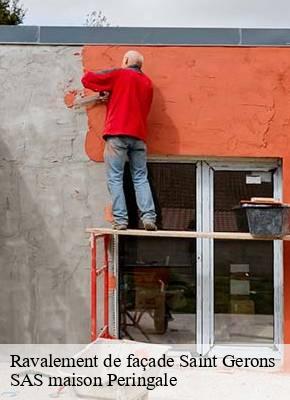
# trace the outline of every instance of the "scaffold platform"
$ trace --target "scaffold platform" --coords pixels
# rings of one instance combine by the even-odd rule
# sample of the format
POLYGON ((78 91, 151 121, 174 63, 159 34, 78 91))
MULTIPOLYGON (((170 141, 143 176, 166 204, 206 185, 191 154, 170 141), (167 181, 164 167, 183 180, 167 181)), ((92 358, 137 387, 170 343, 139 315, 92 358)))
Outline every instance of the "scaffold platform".
MULTIPOLYGON (((290 235, 279 237, 266 237, 254 236, 250 233, 234 232, 207 232, 185 231, 175 231, 165 230, 149 231, 138 229, 116 230, 111 228, 102 227, 98 228, 89 228, 85 231, 90 234, 91 254, 91 340, 94 341, 98 337, 109 338, 115 337, 110 333, 109 324, 109 292, 116 289, 116 276, 109 273, 109 249, 111 239, 121 236, 156 237, 181 238, 195 239, 197 238, 221 240, 277 240, 290 241, 290 235), (103 293, 101 297, 103 297, 103 319, 102 328, 99 334, 97 325, 98 305, 97 286, 97 279, 103 275, 103 293), (104 258, 103 265, 97 267, 97 241, 103 240, 103 254, 104 258)), ((117 253, 113 256, 117 257, 117 253)))

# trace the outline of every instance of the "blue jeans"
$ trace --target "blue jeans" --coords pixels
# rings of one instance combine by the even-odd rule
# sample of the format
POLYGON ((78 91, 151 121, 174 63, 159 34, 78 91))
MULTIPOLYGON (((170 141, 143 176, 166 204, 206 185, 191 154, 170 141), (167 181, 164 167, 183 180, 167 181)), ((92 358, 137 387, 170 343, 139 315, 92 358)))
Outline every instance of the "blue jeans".
POLYGON ((146 145, 143 141, 128 137, 123 137, 118 136, 107 138, 105 147, 104 156, 108 188, 111 195, 114 222, 118 224, 128 224, 128 216, 123 187, 123 179, 125 163, 128 157, 132 179, 136 195, 136 200, 141 216, 142 221, 150 221, 155 222, 156 218, 155 208, 152 195, 147 176, 146 153, 146 145))

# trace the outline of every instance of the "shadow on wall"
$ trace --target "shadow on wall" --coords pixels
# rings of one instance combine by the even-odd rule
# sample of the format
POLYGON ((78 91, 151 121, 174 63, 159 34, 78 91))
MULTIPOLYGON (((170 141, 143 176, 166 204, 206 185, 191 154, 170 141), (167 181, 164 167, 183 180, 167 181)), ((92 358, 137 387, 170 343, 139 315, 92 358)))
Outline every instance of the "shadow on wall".
POLYGON ((59 205, 53 196, 53 192, 46 190, 45 180, 51 180, 52 188, 58 179, 59 169, 65 166, 52 166, 41 171, 40 167, 21 166, 12 158, 6 145, 0 141, 0 184, 1 188, 0 205, 0 316, 0 343, 85 343, 89 341, 89 268, 84 270, 83 265, 88 265, 88 260, 83 258, 90 252, 86 239, 74 251, 75 239, 61 219, 70 219, 71 215, 64 215, 64 209, 60 210, 60 217, 56 216, 59 205), (70 245, 65 245, 66 239, 70 245))
POLYGON ((177 128, 170 116, 171 113, 170 108, 175 106, 176 100, 170 99, 171 98, 166 99, 159 87, 154 87, 154 93, 152 106, 148 122, 149 133, 148 138, 148 154, 160 154, 164 155, 164 143, 166 143, 166 148, 169 155, 175 155, 180 153, 180 136, 177 128))

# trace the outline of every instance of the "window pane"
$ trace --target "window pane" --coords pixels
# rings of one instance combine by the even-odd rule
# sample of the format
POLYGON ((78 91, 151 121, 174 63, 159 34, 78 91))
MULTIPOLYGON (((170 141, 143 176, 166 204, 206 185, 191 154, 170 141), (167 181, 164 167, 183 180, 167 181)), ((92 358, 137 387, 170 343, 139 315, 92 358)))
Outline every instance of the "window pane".
POLYGON ((120 257, 119 261, 120 275, 120 336, 129 338, 133 340, 146 341, 154 343, 195 343, 196 289, 196 241, 191 239, 132 237, 120 237, 120 257))
POLYGON ((215 275, 214 280, 215 294, 214 301, 215 323, 215 343, 272 343, 274 339, 274 312, 273 308, 274 300, 273 269, 273 241, 241 241, 231 240, 229 241, 215 240, 215 275))
MULTIPOLYGON (((273 242, 269 241, 225 240, 215 240, 214 251, 214 295, 215 327, 215 343, 272 343, 274 338, 274 313, 273 306, 274 302, 273 265, 273 242)), ((214 175, 214 221, 215 231, 227 231, 232 232, 247 231, 247 224, 238 212, 239 200, 249 200, 253 197, 273 197, 273 179, 272 172, 220 171, 216 171, 214 175)))
POLYGON ((237 212, 237 208, 240 204, 240 200, 249 200, 253 197, 273 197, 273 181, 272 172, 257 172, 235 171, 215 171, 214 176, 214 231, 231 232, 246 231, 245 227, 248 224, 244 224, 237 212), (254 182, 261 182, 259 183, 252 183, 254 182))
MULTIPOLYGON (((154 343, 195 343, 196 289, 196 240, 188 239, 149 237, 120 237, 119 248, 120 293, 119 299, 120 321, 120 336, 135 340, 146 341, 154 343)), ((166 230, 196 230, 196 168, 194 164, 172 163, 149 163, 148 168, 149 180, 156 208, 158 229, 166 230)), ((133 185, 127 165, 124 179, 124 183, 130 226, 132 228, 142 228, 138 214, 133 185)))
MULTIPOLYGON (((172 163, 148 163, 148 176, 155 204, 157 216, 157 224, 159 229, 168 230, 196 230, 196 167, 194 164, 172 163)), ((138 214, 135 196, 134 189, 128 165, 125 170, 124 181, 124 185, 127 205, 129 216, 129 228, 142 228, 138 214)))

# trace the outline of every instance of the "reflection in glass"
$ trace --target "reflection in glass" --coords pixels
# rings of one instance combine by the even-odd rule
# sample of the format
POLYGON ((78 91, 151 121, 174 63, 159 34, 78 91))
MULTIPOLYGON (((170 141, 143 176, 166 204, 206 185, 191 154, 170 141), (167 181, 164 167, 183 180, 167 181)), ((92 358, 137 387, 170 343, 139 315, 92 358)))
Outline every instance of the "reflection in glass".
POLYGON ((215 301, 214 305, 215 317, 215 343, 272 343, 274 336, 274 312, 273 308, 274 300, 273 269, 273 242, 263 241, 223 241, 219 240, 215 242, 215 276, 214 280, 215 294, 215 301))
MULTIPOLYGON (((196 241, 189 239, 163 238, 153 237, 120 237, 119 248, 120 293, 119 298, 120 322, 120 336, 135 340, 157 343, 195 343, 196 285, 196 241)), ((158 228, 164 230, 196 230, 196 168, 195 164, 177 163, 157 163, 148 163, 148 175, 156 209, 158 228)), ((124 181, 130 228, 142 228, 136 202, 133 185, 130 175, 130 171, 127 164, 125 171, 124 181)))
MULTIPOLYGON (((273 343, 274 335, 274 312, 273 308, 274 300, 273 265, 273 242, 269 241, 225 240, 216 240, 214 246, 214 303, 215 343, 273 343)), ((253 197, 273 197, 273 179, 272 172, 220 171, 216 171, 214 175, 214 231, 234 232, 243 231, 248 224, 241 219, 241 215, 237 210, 240 200, 249 200, 253 197)))
POLYGON ((120 238, 120 328, 120 336, 135 340, 156 343, 195 343, 196 281, 195 240, 188 239, 132 237, 120 238))

